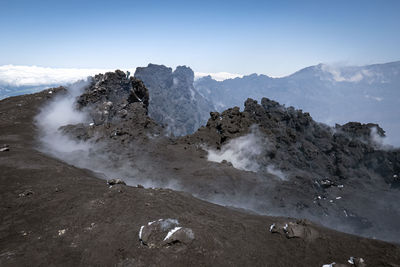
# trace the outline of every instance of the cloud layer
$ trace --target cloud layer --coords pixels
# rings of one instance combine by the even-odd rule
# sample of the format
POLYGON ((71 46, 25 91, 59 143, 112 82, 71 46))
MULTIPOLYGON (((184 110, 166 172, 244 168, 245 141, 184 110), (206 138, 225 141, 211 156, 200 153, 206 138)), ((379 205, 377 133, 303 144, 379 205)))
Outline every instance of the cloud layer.
POLYGON ((67 68, 53 68, 33 66, 22 66, 8 65, 0 66, 0 84, 4 84, 12 86, 36 86, 54 84, 65 84, 72 83, 76 81, 99 73, 103 73, 109 71, 114 71, 110 69, 89 69, 67 68))
MULTIPOLYGON (((2 65, 4 66, 0 66, 0 84, 12 86, 31 86, 54 85, 60 85, 72 83, 81 79, 86 79, 86 77, 95 75, 99 73, 104 73, 109 71, 113 71, 116 69, 96 69, 74 68, 56 68, 33 66, 2 65)), ((242 77, 243 75, 224 72, 212 73, 195 72, 195 77, 200 78, 209 75, 214 79, 221 81, 227 79, 238 77, 242 77)), ((129 69, 120 69, 124 71, 129 70, 132 74, 135 72, 135 68, 131 68, 129 69)))
POLYGON ((238 77, 243 77, 243 75, 241 74, 237 74, 225 72, 209 73, 199 72, 195 72, 195 77, 198 78, 204 77, 210 75, 214 80, 221 81, 228 79, 232 79, 238 77))
POLYGON ((332 76, 333 81, 338 82, 354 82, 356 83, 362 81, 365 77, 370 77, 374 74, 372 73, 366 69, 363 69, 355 71, 351 71, 347 73, 343 71, 346 70, 346 66, 339 66, 322 64, 321 66, 321 70, 330 73, 332 76))

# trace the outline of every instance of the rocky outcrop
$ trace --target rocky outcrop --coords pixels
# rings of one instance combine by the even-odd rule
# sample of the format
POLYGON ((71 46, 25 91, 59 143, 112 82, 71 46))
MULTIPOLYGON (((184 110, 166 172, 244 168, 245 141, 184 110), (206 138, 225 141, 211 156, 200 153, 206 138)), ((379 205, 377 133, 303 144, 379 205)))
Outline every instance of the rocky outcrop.
MULTIPOLYGON (((212 112, 207 124, 192 135, 176 138, 165 136, 162 128, 148 116, 145 101, 146 89, 142 86, 134 86, 123 73, 117 72, 95 77, 78 99, 78 108, 89 111, 90 122, 65 126, 61 129, 75 139, 90 141, 86 165, 77 165, 103 173, 108 178, 120 177, 129 185, 141 184, 145 187, 167 187, 191 193, 198 197, 221 204, 252 210, 259 213, 289 216, 314 220, 339 230, 391 240, 400 234, 397 226, 393 225, 393 218, 400 218, 400 211, 396 205, 382 208, 385 202, 394 203, 398 193, 399 150, 383 150, 377 140, 384 132, 378 125, 353 123, 331 127, 315 122, 309 114, 291 107, 287 108, 264 97, 260 103, 251 99, 245 101, 245 109, 241 112, 237 106, 221 113, 212 112), (219 156, 218 152, 225 151, 228 158, 208 161, 211 149, 219 156), (244 168, 228 157, 237 157, 246 160, 244 168), (229 146, 236 146, 236 150, 229 151, 229 146)), ((159 67, 159 72, 170 73, 163 67, 159 67)), ((118 191, 125 191, 123 187, 112 186, 118 191)), ((168 104, 170 99, 163 99, 168 104)))
MULTIPOLYGON (((255 215, 202 201, 186 193, 163 189, 145 189, 137 187, 115 185, 111 188, 87 169, 80 169, 66 163, 67 158, 57 159, 37 150, 37 127, 33 123, 35 115, 47 103, 49 94, 45 91, 32 95, 25 95, 0 101, 0 144, 9 144, 10 152, 0 154, 0 194, 2 198, 0 204, 0 216, 2 220, 0 231, 0 266, 7 266, 166 266, 294 266, 321 266, 325 263, 344 262, 351 257, 362 257, 368 266, 395 266, 400 260, 400 250, 399 246, 376 240, 362 238, 326 229, 314 224, 308 226, 317 230, 320 236, 312 242, 306 242, 299 238, 287 239, 284 235, 268 233, 268 227, 273 223, 278 224, 296 220, 292 219, 255 215), (157 245, 152 249, 139 241, 140 227, 160 218, 179 220, 180 225, 174 225, 165 232, 150 227, 143 232, 142 241, 147 231, 147 243, 157 245), (158 246, 173 228, 166 245, 158 246), (22 193, 27 196, 18 196, 22 193)), ((202 184, 208 184, 225 179, 217 169, 222 169, 230 175, 234 169, 220 166, 208 171, 213 165, 209 164, 194 175, 189 172, 185 174, 197 188, 202 186, 196 182, 203 179, 202 173, 210 177, 202 184)), ((191 164, 191 159, 185 156, 180 158, 181 152, 191 149, 187 144, 187 150, 170 151, 168 161, 164 166, 178 167, 179 162, 184 159, 183 165, 191 164)), ((215 186, 212 191, 231 187, 242 188, 233 183, 225 183, 219 188, 215 186)), ((148 161, 144 171, 161 164, 156 161, 148 161)), ((101 155, 109 162, 116 160, 108 155, 101 155)), ((123 178, 129 184, 127 178, 114 173, 114 177, 123 178)), ((246 172, 241 179, 245 179, 252 174, 246 172)), ((51 94, 53 99, 59 96, 58 92, 51 94)), ((395 218, 388 216, 398 228, 395 218)), ((251 192, 246 190, 246 195, 250 197, 251 192)), ((80 161, 87 160, 81 156, 80 161)), ((177 143, 173 148, 180 147, 177 143)), ((281 190, 282 197, 286 197, 281 190)))
POLYGON ((118 118, 124 118, 129 114, 130 109, 134 109, 134 103, 140 103, 140 105, 135 105, 136 109, 140 106, 147 112, 149 101, 149 92, 141 81, 132 77, 128 78, 127 74, 117 69, 115 72, 109 72, 104 74, 100 74, 89 78, 89 86, 87 86, 84 92, 77 100, 78 109, 89 108, 90 114, 96 125, 115 120, 118 118))
POLYGON ((192 70, 185 66, 178 66, 174 72, 171 68, 160 65, 150 64, 146 67, 137 68, 134 76, 144 82, 150 93, 149 112, 149 116, 159 123, 166 126, 168 132, 178 136, 190 134, 196 131, 200 126, 204 125, 208 118, 208 113, 213 110, 213 106, 195 90, 193 85, 194 79, 194 74, 192 70))
POLYGON ((126 185, 126 184, 123 180, 116 178, 118 179, 111 179, 107 181, 107 184, 111 186, 116 185, 126 185))
POLYGON ((159 134, 163 131, 148 115, 149 93, 143 82, 133 77, 130 77, 120 70, 114 72, 110 72, 103 74, 99 74, 93 77, 88 77, 88 84, 84 86, 84 92, 77 98, 76 103, 77 108, 88 112, 89 120, 88 124, 69 125, 62 127, 63 132, 76 137, 81 140, 87 140, 96 137, 98 140, 111 137, 121 136, 128 138, 135 136, 142 136, 148 133, 154 133, 159 134))
POLYGON ((352 122, 332 128, 314 121, 309 113, 296 110, 292 107, 287 108, 274 101, 264 98, 259 105, 256 100, 248 99, 245 103, 245 110, 241 113, 238 107, 229 109, 221 113, 215 112, 210 113, 210 118, 206 125, 189 138, 193 142, 202 142, 214 147, 219 148, 234 138, 249 133, 251 125, 257 125, 269 142, 268 153, 259 160, 274 164, 283 170, 292 171, 297 170, 304 173, 308 173, 308 176, 332 177, 334 182, 338 182, 342 179, 357 177, 361 179, 378 179, 390 182, 388 178, 400 172, 399 150, 383 150, 376 138, 384 137, 384 131, 376 124, 364 124, 352 122))
MULTIPOLYGON (((319 221, 337 229, 353 229, 355 233, 370 232, 380 236, 384 233, 376 228, 378 224, 395 235, 400 234, 397 228, 392 226, 393 218, 400 219, 400 209, 394 206, 383 209, 382 204, 395 202, 399 187, 400 159, 400 150, 383 146, 379 140, 385 133, 377 124, 364 124, 353 122, 332 127, 315 122, 309 114, 291 107, 287 108, 274 101, 264 98, 260 103, 251 99, 246 100, 244 111, 240 112, 239 108, 231 108, 221 113, 212 112, 206 126, 199 129, 195 134, 182 138, 186 143, 201 144, 214 154, 222 155, 219 160, 240 159, 240 155, 235 158, 235 153, 244 155, 250 151, 259 151, 252 154, 251 163, 258 165, 257 172, 260 176, 274 175, 284 181, 275 185, 275 189, 264 189, 264 193, 257 193, 265 196, 265 201, 269 201, 268 210, 271 214, 287 215, 319 221), (258 128, 254 135, 254 126, 258 128), (392 219, 387 219, 389 212, 392 219)), ((272 181, 259 182, 259 186, 271 187, 272 181)))
POLYGON ((318 230, 313 227, 311 223, 305 220, 299 220, 295 222, 275 223, 270 226, 270 232, 272 233, 276 233, 284 235, 289 239, 294 238, 299 238, 305 240, 303 241, 311 242, 320 236, 319 235, 318 230))
POLYGON ((139 239, 142 245, 153 248, 176 245, 188 245, 192 243, 195 237, 192 229, 184 227, 179 226, 180 224, 178 220, 168 218, 170 219, 157 219, 159 220, 149 222, 145 225, 141 226, 139 233, 139 239))

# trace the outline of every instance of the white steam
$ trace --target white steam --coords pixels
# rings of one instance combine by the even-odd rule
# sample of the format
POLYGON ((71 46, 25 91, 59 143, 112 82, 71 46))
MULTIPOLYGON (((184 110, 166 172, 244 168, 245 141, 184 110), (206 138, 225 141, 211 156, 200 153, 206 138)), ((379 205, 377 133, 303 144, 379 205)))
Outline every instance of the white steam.
POLYGON ((387 150, 391 150, 394 148, 393 145, 391 145, 386 136, 380 136, 382 135, 378 134, 378 130, 377 127, 372 127, 370 133, 370 137, 372 141, 378 149, 384 150, 389 151, 387 150))
POLYGON ((135 143, 130 144, 130 151, 137 156, 134 161, 126 158, 124 154, 118 154, 108 148, 109 144, 107 142, 91 139, 85 141, 76 139, 65 134, 59 127, 70 125, 75 125, 81 123, 90 127, 92 122, 87 112, 76 109, 76 98, 81 94, 88 83, 82 82, 78 82, 69 87, 66 94, 60 93, 52 100, 46 104, 35 118, 35 122, 39 130, 39 148, 41 151, 77 167, 92 170, 101 178, 106 179, 117 178, 121 178, 129 185, 135 185, 140 184, 147 188, 159 187, 170 188, 176 190, 182 190, 177 181, 169 178, 167 172, 159 173, 153 167, 150 172, 138 171, 148 168, 149 160, 145 154, 141 151, 136 151, 135 143))
POLYGON ((208 160, 214 162, 222 163, 223 161, 230 162, 234 168, 242 170, 256 172, 265 171, 277 177, 282 180, 287 180, 287 175, 277 168, 272 164, 268 164, 262 163, 265 155, 270 146, 268 139, 258 130, 258 128, 253 126, 249 134, 231 140, 226 144, 222 146, 220 150, 210 149, 205 148, 208 153, 208 160))
POLYGON ((267 166, 267 172, 271 174, 276 176, 282 180, 286 180, 288 179, 287 175, 273 165, 272 164, 267 166))
POLYGON ((331 65, 321 64, 321 70, 325 72, 330 73, 332 77, 332 80, 336 82, 348 82, 357 83, 363 80, 364 78, 373 76, 373 73, 365 69, 357 71, 351 71, 347 70, 347 73, 345 67, 337 65, 331 65))
POLYGON ((47 151, 59 153, 72 153, 78 151, 82 152, 89 150, 90 144, 73 140, 62 134, 59 128, 66 125, 87 122, 88 120, 86 113, 78 111, 74 107, 75 99, 81 92, 86 84, 87 83, 79 83, 70 87, 66 95, 57 96, 54 100, 44 107, 36 117, 36 123, 40 130, 40 140, 43 147, 41 148, 47 151))
POLYGON ((377 127, 372 127, 370 133, 370 137, 374 143, 376 143, 378 145, 383 145, 383 140, 384 138, 378 134, 378 130, 377 127))
POLYGON ((236 138, 231 140, 219 150, 209 149, 208 152, 208 160, 211 161, 220 163, 225 160, 226 161, 232 163, 232 166, 238 169, 243 170, 257 172, 260 168, 257 159, 263 152, 263 148, 266 144, 266 140, 262 140, 253 130, 250 134, 236 138))

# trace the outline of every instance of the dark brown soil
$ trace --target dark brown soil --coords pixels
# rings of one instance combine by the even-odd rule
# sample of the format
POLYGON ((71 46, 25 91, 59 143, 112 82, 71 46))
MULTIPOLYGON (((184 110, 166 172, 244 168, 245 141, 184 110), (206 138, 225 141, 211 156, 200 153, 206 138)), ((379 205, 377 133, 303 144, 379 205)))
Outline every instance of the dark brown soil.
POLYGON ((41 105, 52 96, 47 90, 37 94, 14 97, 0 101, 0 146, 9 145, 9 151, 0 152, 0 219, 0 266, 227 266, 321 266, 332 262, 346 263, 350 256, 363 258, 368 266, 400 266, 400 247, 389 243, 357 237, 327 229, 307 222, 306 228, 317 232, 315 238, 288 238, 282 234, 269 232, 272 223, 284 223, 296 220, 254 215, 201 201, 185 193, 164 189, 148 189, 119 185, 111 187, 89 171, 76 168, 36 150, 34 117, 41 105), (141 226, 161 218, 177 219, 181 226, 192 229, 195 239, 190 243, 177 242, 158 248, 151 248, 140 243, 138 235, 141 226))

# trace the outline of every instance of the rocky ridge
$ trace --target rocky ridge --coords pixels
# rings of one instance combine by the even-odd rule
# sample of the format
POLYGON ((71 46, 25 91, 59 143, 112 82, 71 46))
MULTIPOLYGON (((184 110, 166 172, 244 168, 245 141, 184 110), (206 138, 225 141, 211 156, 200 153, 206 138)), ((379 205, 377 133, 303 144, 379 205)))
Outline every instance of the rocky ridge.
POLYGON ((280 169, 289 171, 298 169, 307 172, 313 176, 329 177, 336 182, 352 178, 384 181, 393 187, 397 187, 397 180, 392 177, 400 172, 400 149, 385 149, 378 140, 385 137, 385 131, 375 123, 363 124, 356 122, 352 122, 342 125, 337 124, 334 128, 314 121, 309 113, 296 110, 292 107, 287 108, 277 102, 264 98, 259 105, 256 100, 248 99, 245 103, 245 107, 242 113, 237 106, 220 113, 212 111, 207 125, 188 138, 195 142, 204 142, 210 146, 220 148, 234 138, 249 133, 252 125, 257 125, 268 140, 268 155, 261 155, 260 160, 276 164, 280 169))
POLYGON ((129 137, 144 135, 150 132, 159 134, 164 130, 159 125, 148 116, 149 97, 149 93, 142 81, 134 77, 130 77, 118 69, 117 71, 97 75, 88 79, 88 84, 82 84, 84 91, 76 100, 76 109, 83 110, 88 113, 90 120, 89 124, 69 125, 61 128, 67 134, 73 132, 81 140, 87 140, 96 136, 100 140, 105 137, 120 136, 131 136, 129 137))
POLYGON ((376 139, 371 138, 371 134, 384 135, 383 130, 376 124, 349 123, 332 128, 314 121, 309 114, 293 108, 287 108, 274 101, 264 98, 260 104, 251 99, 247 99, 243 113, 236 106, 221 113, 213 112, 207 124, 192 135, 177 138, 165 137, 162 128, 146 115, 146 105, 136 98, 130 103, 128 90, 121 87, 115 91, 114 82, 106 80, 119 77, 125 81, 125 75, 106 74, 95 79, 78 100, 79 108, 89 110, 90 117, 108 115, 92 123, 65 126, 61 129, 74 139, 86 140, 95 144, 86 156, 90 159, 83 167, 102 172, 107 178, 122 177, 130 185, 142 184, 147 187, 160 186, 188 192, 200 198, 216 203, 266 214, 290 216, 314 220, 335 229, 393 241, 400 233, 395 221, 400 219, 400 211, 396 205, 383 205, 396 202, 398 192, 399 150, 382 150, 376 139), (256 172, 239 169, 227 158, 215 163, 207 160, 211 149, 221 151, 234 140, 245 138, 252 133, 255 126, 258 133, 253 135, 261 152, 250 159, 260 167, 256 172), (98 81, 107 85, 98 101, 98 81), (115 99, 112 95, 125 96, 115 99), (118 93, 119 89, 126 93, 118 93))
POLYGON ((19 96, 0 101, 0 144, 7 144, 9 151, 0 153, 0 189, 1 193, 0 216, 1 220, 0 235, 0 266, 39 266, 45 264, 55 266, 101 266, 164 266, 213 265, 226 266, 239 265, 243 266, 254 265, 291 266, 295 262, 297 266, 321 266, 330 262, 344 263, 349 267, 362 260, 366 266, 395 266, 400 260, 400 251, 398 246, 380 241, 362 238, 333 231, 305 221, 255 215, 223 207, 199 200, 185 193, 164 189, 148 189, 117 184, 111 186, 86 169, 80 169, 53 158, 37 150, 37 136, 39 132, 35 124, 35 116, 43 106, 65 93, 64 88, 57 88, 30 95, 19 96), (164 228, 152 221, 171 223, 164 228), (279 233, 269 232, 274 223, 279 233))

